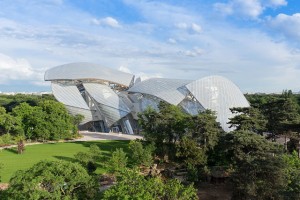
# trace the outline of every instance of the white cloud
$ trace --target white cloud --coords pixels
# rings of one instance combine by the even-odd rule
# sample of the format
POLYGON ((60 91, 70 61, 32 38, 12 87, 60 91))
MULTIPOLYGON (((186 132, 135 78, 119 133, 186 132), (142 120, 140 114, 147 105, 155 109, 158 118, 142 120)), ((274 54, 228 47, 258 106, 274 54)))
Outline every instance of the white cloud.
POLYGON ((191 27, 191 31, 192 30, 197 33, 201 33, 202 31, 202 30, 201 26, 195 23, 192 23, 191 27))
POLYGON ((193 57, 200 56, 204 54, 204 50, 200 48, 196 47, 195 47, 191 50, 187 50, 183 52, 185 56, 193 57))
POLYGON ((168 41, 170 44, 176 44, 178 42, 173 38, 169 38, 168 41))
POLYGON ((202 27, 196 23, 189 23, 191 24, 181 22, 176 24, 175 23, 175 27, 177 27, 179 29, 185 30, 189 32, 190 33, 201 33, 202 31, 202 27))
MULTIPOLYGON (((117 20, 95 19, 91 22, 99 26, 90 26, 90 21, 94 16, 85 12, 71 9, 66 11, 68 15, 62 15, 58 12, 51 12, 53 24, 60 24, 55 26, 41 20, 37 17, 30 21, 30 15, 24 14, 25 20, 21 17, 11 18, 4 23, 0 23, 0 52, 11 56, 13 61, 17 63, 9 66, 19 66, 17 70, 13 71, 12 67, 6 68, 17 78, 9 74, 1 74, 5 70, 0 67, 0 80, 28 80, 28 84, 42 85, 42 77, 44 69, 70 62, 85 61, 98 63, 104 66, 115 68, 140 76, 144 79, 151 77, 161 77, 191 79, 196 79, 208 75, 216 74, 225 75, 239 85, 243 91, 279 91, 286 88, 292 88, 299 81, 293 75, 289 81, 288 76, 294 73, 298 74, 297 65, 300 61, 300 52, 294 51, 285 40, 276 41, 258 28, 241 28, 236 25, 230 25, 225 18, 218 18, 218 23, 212 15, 206 16, 207 12, 200 9, 196 13, 185 8, 156 1, 143 1, 125 0, 131 7, 136 9, 143 22, 122 23, 122 30, 113 28, 102 28, 120 25, 117 20), (290 70, 283 78, 285 66, 290 70), (26 62, 19 62, 19 57, 26 58, 26 62), (73 20, 68 21, 64 16, 68 16, 73 20), (31 21, 39 22, 32 25, 31 21)), ((239 2, 236 7, 227 3, 228 13, 237 14, 237 10, 243 5, 247 8, 252 7, 241 1, 234 0, 229 2, 239 2)), ((264 10, 266 6, 279 5, 280 1, 264 0, 270 4, 260 4, 264 10)), ((3 9, 3 16, 9 16, 15 10, 3 9)), ((254 7, 248 16, 256 16, 260 11, 254 7)), ((38 16, 40 10, 35 10, 38 16)), ((300 27, 294 24, 290 27, 300 27)))
POLYGON ((120 71, 127 73, 132 73, 130 69, 129 68, 124 66, 121 66, 117 69, 120 71))
POLYGON ((92 24, 99 25, 103 25, 115 28, 117 28, 121 27, 118 21, 115 19, 111 17, 107 17, 105 18, 99 19, 93 18, 91 21, 92 24))
POLYGON ((183 22, 175 24, 176 27, 180 29, 188 29, 189 25, 186 23, 181 23, 183 22))
POLYGON ((6 55, 0 53, 0 72, 1 70, 0 77, 0 83, 4 84, 7 83, 12 80, 30 80, 33 78, 40 77, 38 76, 42 75, 34 70, 26 59, 14 59, 6 55))
POLYGON ((297 13, 292 15, 280 14, 278 15, 274 18, 270 18, 268 22, 271 27, 277 30, 288 38, 292 38, 296 39, 300 41, 300 13, 297 13))
POLYGON ((288 5, 287 4, 289 3, 285 0, 269 0, 266 2, 266 6, 267 5, 271 7, 275 7, 288 5))
POLYGON ((254 19, 260 16, 264 11, 266 9, 270 7, 275 8, 287 5, 287 4, 286 0, 230 0, 226 3, 219 3, 219 2, 214 4, 214 8, 215 10, 223 15, 230 15, 237 14, 237 15, 245 17, 254 19))
POLYGON ((136 79, 140 78, 142 82, 143 81, 151 78, 163 78, 162 74, 158 73, 151 74, 147 74, 143 72, 138 72, 137 74, 136 72, 136 77, 139 77, 136 79))

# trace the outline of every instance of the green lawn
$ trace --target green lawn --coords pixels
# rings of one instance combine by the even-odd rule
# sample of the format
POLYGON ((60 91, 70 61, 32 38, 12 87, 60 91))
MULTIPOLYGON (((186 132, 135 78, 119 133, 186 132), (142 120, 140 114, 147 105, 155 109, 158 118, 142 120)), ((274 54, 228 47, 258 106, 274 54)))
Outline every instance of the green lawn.
MULTIPOLYGON (((42 160, 59 160, 76 161, 73 155, 80 151, 87 151, 89 146, 92 144, 97 144, 100 148, 102 150, 103 160, 104 161, 110 157, 112 151, 113 151, 117 148, 122 148, 126 153, 128 150, 128 145, 129 141, 104 140, 102 141, 78 142, 63 143, 45 144, 41 144, 29 146, 25 146, 25 152, 21 155, 16 153, 16 149, 8 149, 0 151, 0 162, 4 165, 2 170, 0 172, 2 178, 2 182, 8 182, 13 173, 19 170, 28 169, 34 164, 42 160)), ((106 171, 105 167, 100 163, 96 163, 98 164, 97 173, 102 173, 106 171)))

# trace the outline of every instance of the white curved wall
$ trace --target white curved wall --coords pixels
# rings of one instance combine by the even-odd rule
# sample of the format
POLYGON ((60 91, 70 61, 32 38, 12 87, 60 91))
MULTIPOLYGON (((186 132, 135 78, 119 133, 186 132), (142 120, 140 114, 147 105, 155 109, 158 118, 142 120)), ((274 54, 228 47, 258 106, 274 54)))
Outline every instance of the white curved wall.
POLYGON ((234 115, 231 113, 230 108, 237 107, 248 107, 250 106, 243 94, 237 86, 229 80, 223 77, 219 76, 208 76, 210 77, 205 77, 201 79, 195 81, 185 86, 194 96, 200 103, 205 109, 209 109, 216 112, 217 116, 217 121, 219 121, 222 127, 226 131, 230 131, 228 123, 230 117, 231 119, 234 115))
POLYGON ((45 72, 45 76, 44 77, 45 81, 60 80, 74 80, 91 79, 102 80, 111 82, 115 83, 128 87, 132 84, 134 79, 134 75, 109 68, 106 68, 96 64, 84 62, 80 62, 76 63, 72 63, 59 66, 50 69, 45 72))

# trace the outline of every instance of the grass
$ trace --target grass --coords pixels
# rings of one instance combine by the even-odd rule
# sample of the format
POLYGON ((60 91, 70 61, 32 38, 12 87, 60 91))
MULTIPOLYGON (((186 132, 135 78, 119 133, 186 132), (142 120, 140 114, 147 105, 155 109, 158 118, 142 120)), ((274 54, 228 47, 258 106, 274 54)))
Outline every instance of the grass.
MULTIPOLYGON (((75 162, 74 156, 77 152, 82 151, 87 151, 90 145, 94 144, 98 145, 102 152, 103 161, 107 160, 110 156, 112 151, 113 151, 117 148, 122 148, 126 153, 128 150, 128 145, 129 141, 107 140, 101 141, 77 142, 60 143, 46 144, 41 144, 29 146, 25 146, 25 152, 22 154, 17 154, 16 148, 2 150, 0 153, 0 161, 3 165, 3 168, 0 172, 2 182, 8 182, 11 177, 17 170, 21 170, 28 169, 36 163, 42 160, 63 160, 75 162)), ((103 163, 97 163, 97 169, 96 173, 103 173, 107 171, 103 163)))

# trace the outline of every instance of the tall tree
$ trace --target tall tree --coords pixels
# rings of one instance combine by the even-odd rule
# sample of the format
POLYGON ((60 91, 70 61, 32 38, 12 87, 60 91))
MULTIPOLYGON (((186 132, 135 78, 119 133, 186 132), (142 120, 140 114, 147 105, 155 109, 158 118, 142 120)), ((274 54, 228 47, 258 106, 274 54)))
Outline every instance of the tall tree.
POLYGON ((233 199, 281 199, 280 192, 283 187, 285 187, 284 170, 285 165, 281 156, 280 146, 275 143, 269 141, 257 134, 249 131, 234 131, 227 134, 222 138, 221 143, 223 143, 223 147, 224 157, 228 158, 233 166, 234 171, 231 177, 233 184, 234 191, 233 192, 233 199))
POLYGON ((266 131, 266 127, 267 121, 265 118, 257 108, 251 107, 238 107, 236 108, 232 108, 230 109, 233 114, 235 114, 236 115, 232 118, 229 119, 231 120, 227 123, 230 124, 230 128, 234 128, 237 130, 245 130, 252 131, 257 133, 262 134, 263 131, 266 131))
POLYGON ((213 149, 214 147, 217 143, 220 135, 223 131, 220 125, 220 123, 216 122, 216 117, 215 113, 209 110, 204 110, 206 111, 201 112, 197 115, 193 116, 189 116, 186 120, 186 125, 188 135, 197 142, 200 147, 206 150, 209 149, 213 149))

